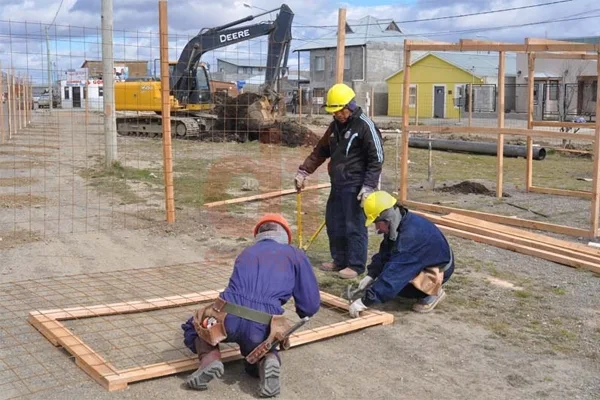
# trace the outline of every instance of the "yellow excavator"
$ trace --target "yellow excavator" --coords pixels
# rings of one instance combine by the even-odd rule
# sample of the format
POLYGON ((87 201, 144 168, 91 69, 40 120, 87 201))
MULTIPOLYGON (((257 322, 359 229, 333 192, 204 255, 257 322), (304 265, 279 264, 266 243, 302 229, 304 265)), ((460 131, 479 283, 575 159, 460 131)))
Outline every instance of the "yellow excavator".
MULTIPOLYGON (((286 69, 290 48, 293 12, 285 3, 280 8, 244 18, 218 27, 203 30, 186 44, 177 62, 169 64, 170 86, 171 121, 172 137, 192 138, 200 133, 213 130, 219 119, 225 116, 215 113, 215 93, 212 87, 209 71, 206 64, 199 59, 204 53, 265 35, 269 36, 265 81, 256 100, 251 104, 241 105, 246 119, 246 125, 258 130, 268 127, 275 123, 276 107, 282 97, 276 90, 282 71, 286 69), (277 18, 273 21, 263 22, 253 25, 235 26, 278 10, 277 18)), ((161 97, 161 81, 154 77, 129 79, 123 82, 115 82, 115 99, 117 131, 119 135, 158 137, 162 136, 161 97)))

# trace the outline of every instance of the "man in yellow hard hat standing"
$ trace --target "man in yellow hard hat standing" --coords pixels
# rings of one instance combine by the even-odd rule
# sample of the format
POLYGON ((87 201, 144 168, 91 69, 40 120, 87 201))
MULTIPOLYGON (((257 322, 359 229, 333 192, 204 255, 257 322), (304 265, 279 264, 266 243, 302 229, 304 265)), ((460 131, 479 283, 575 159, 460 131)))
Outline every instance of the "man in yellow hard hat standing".
POLYGON ((379 234, 383 234, 384 238, 380 245, 379 252, 372 257, 367 276, 361 280, 358 288, 365 291, 363 296, 352 303, 349 310, 352 317, 357 318, 360 312, 374 304, 387 302, 397 296, 418 299, 413 307, 413 311, 423 313, 432 311, 446 295, 443 286, 454 272, 454 260, 453 253, 447 240, 437 226, 425 218, 411 212, 399 204, 395 198, 385 191, 377 191, 367 196, 364 206, 367 226, 374 223, 379 234))
POLYGON ((339 276, 346 279, 354 278, 364 272, 367 260, 368 233, 365 224, 365 216, 361 208, 367 195, 378 189, 384 159, 383 142, 380 131, 355 102, 355 92, 346 84, 336 84, 331 87, 327 94, 325 110, 333 115, 333 120, 323 136, 310 154, 299 168, 295 177, 295 185, 298 190, 302 189, 308 176, 314 172, 322 163, 329 159, 328 171, 332 185, 326 208, 326 224, 332 262, 323 264, 321 270, 338 272, 339 276))

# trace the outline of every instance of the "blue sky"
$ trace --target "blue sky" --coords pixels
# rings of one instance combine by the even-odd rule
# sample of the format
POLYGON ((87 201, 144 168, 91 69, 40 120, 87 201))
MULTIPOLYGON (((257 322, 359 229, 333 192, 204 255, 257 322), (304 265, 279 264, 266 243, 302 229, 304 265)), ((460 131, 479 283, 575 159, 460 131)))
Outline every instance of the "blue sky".
MULTIPOLYGON (((522 42, 525 37, 566 37, 600 35, 600 5, 594 0, 575 0, 548 6, 485 15, 420 22, 407 22, 411 20, 434 18, 543 3, 553 0, 387 0, 334 2, 322 0, 286 0, 295 13, 293 35, 296 39, 291 48, 308 40, 316 40, 325 34, 336 30, 338 7, 346 7, 348 19, 357 19, 369 15, 379 18, 398 21, 401 29, 408 34, 427 34, 432 40, 455 41, 461 38, 480 38, 505 41, 522 42), (586 19, 524 26, 520 25, 559 19, 565 17, 586 19), (518 25, 507 29, 497 28, 518 25)), ((98 59, 100 55, 100 0, 64 0, 58 13, 59 0, 0 0, 0 61, 4 69, 12 64, 13 68, 42 80, 47 71, 44 26, 56 19, 50 30, 50 46, 51 58, 59 70, 80 66, 85 58, 98 59)), ((265 0, 248 1, 230 0, 209 3, 196 0, 169 1, 169 29, 171 40, 171 58, 175 59, 187 41, 202 28, 208 28, 261 12, 260 8, 269 9, 278 7, 281 3, 265 0)), ((158 2, 154 0, 114 0, 115 36, 115 58, 131 60, 151 60, 159 57, 158 36, 158 2)), ((202 59, 215 66, 217 57, 237 58, 265 58, 267 49, 266 36, 207 54, 202 59)), ((296 56, 291 54, 290 66, 296 69, 296 56)), ((307 69, 307 60, 302 58, 300 68, 307 69)))

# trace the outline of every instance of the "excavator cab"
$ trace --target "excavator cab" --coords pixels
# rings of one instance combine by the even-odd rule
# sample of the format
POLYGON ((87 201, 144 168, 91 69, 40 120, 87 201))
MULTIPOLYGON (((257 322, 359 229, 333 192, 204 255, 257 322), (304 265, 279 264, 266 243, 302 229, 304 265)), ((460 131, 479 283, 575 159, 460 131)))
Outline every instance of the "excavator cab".
MULTIPOLYGON (((207 64, 203 62, 199 62, 196 68, 192 68, 192 74, 194 74, 193 87, 190 94, 189 101, 185 108, 191 111, 204 111, 212 109, 213 103, 212 89, 211 85, 210 76, 207 64)), ((171 61, 169 64, 169 75, 170 77, 174 76, 174 73, 177 63, 171 61)))

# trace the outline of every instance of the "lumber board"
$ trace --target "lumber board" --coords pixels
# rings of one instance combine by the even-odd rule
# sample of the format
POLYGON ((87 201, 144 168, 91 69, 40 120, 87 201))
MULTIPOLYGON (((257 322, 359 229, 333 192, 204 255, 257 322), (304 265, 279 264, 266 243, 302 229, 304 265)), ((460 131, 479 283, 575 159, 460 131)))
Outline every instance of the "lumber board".
POLYGON ((468 224, 481 226, 491 230, 503 232, 511 235, 528 239, 562 248, 569 249, 575 252, 583 253, 600 259, 600 249, 593 248, 579 243, 575 243, 528 231, 499 224, 494 223, 480 219, 454 213, 450 213, 442 218, 449 220, 452 220, 468 224))
POLYGON ((556 233, 579 237, 590 237, 589 230, 544 222, 517 218, 478 211, 455 208, 451 207, 413 201, 406 201, 402 203, 407 207, 419 210, 437 213, 455 213, 483 219, 487 221, 514 226, 556 233))
MULTIPOLYGON (((198 365, 197 356, 125 369, 117 369, 98 354, 63 325, 60 321, 101 316, 127 314, 169 308, 209 301, 218 297, 220 291, 210 291, 135 301, 60 309, 30 311, 27 321, 32 325, 55 346, 61 346, 71 354, 79 367, 108 391, 124 390, 130 383, 170 375, 195 369, 198 365)), ((361 313, 361 317, 295 333, 290 336, 290 347, 295 347, 328 338, 374 326, 392 324, 394 320, 393 314, 370 309, 361 313)), ((320 292, 321 303, 346 312, 349 308, 348 301, 324 292, 320 292)), ((242 358, 237 345, 222 350, 223 361, 230 361, 242 358)))
POLYGON ((491 238, 513 243, 518 245, 527 246, 565 257, 555 262, 575 268, 581 268, 600 273, 600 257, 580 253, 576 251, 535 240, 517 236, 513 236, 512 234, 488 229, 480 225, 475 225, 453 220, 445 217, 441 217, 425 214, 424 216, 437 224, 473 233, 491 238))
MULTIPOLYGON (((535 127, 556 127, 560 128, 561 127, 580 128, 595 129, 595 123, 580 123, 565 121, 533 121, 532 124, 535 127)), ((571 133, 575 139, 576 138, 575 134, 571 133)))
POLYGON ((564 256, 551 252, 528 246, 526 246, 495 238, 447 226, 438 226, 443 233, 452 235, 501 248, 551 261, 557 263, 590 270, 596 273, 600 273, 600 266, 591 265, 583 261, 564 256))
MULTIPOLYGON (((226 200, 218 201, 204 204, 203 207, 211 208, 223 205, 235 204, 260 200, 264 200, 283 196, 297 193, 297 189, 288 189, 284 190, 269 192, 257 195, 249 196, 226 200)), ((306 191, 317 190, 331 187, 331 183, 324 183, 326 184, 321 184, 309 186, 305 187, 302 191, 306 191)))
POLYGON ((538 186, 529 186, 529 192, 535 193, 555 195, 562 196, 577 197, 587 199, 592 199, 592 192, 590 191, 569 190, 554 188, 542 187, 538 186))

